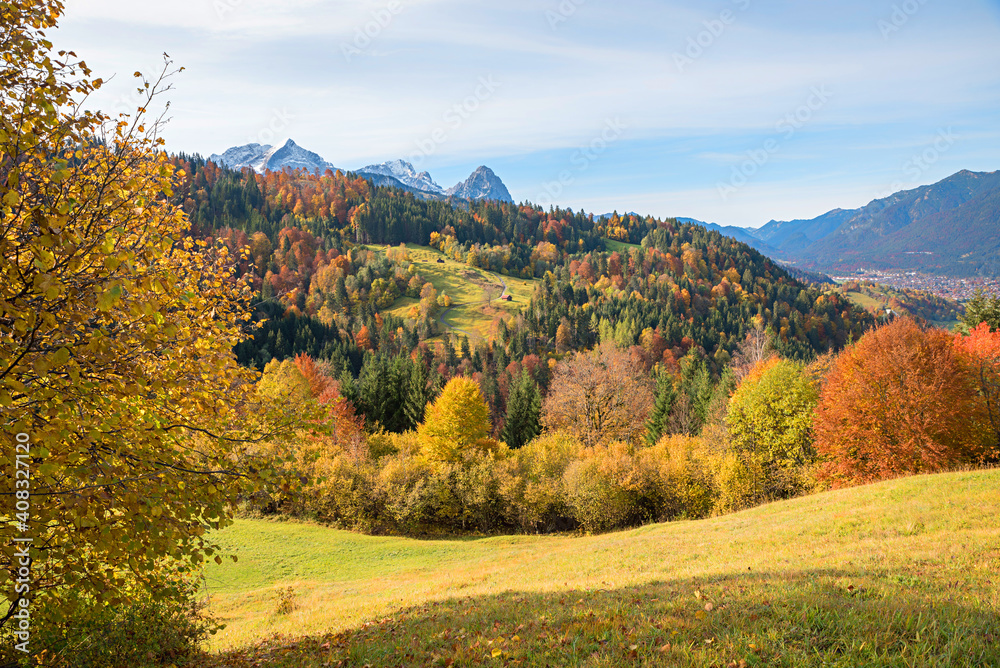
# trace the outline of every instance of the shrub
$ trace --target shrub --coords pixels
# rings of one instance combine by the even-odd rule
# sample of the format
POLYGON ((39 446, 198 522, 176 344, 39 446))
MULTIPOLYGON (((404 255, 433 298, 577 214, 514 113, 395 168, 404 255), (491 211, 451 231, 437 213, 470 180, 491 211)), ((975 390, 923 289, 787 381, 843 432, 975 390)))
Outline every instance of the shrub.
POLYGON ((290 587, 278 588, 277 593, 277 602, 275 608, 275 613, 279 615, 287 615, 294 611, 298 606, 296 600, 296 593, 293 587, 289 586, 290 587))
POLYGON ((508 514, 507 521, 523 531, 534 532, 546 532, 571 529, 575 524, 567 504, 563 479, 568 466, 581 456, 583 446, 575 437, 562 432, 553 432, 534 439, 523 447, 513 452, 506 462, 501 477, 500 491, 508 514))
POLYGON ((435 472, 430 464, 424 459, 401 452, 382 459, 376 482, 376 496, 381 499, 386 521, 391 523, 396 532, 406 534, 417 534, 426 524, 434 518, 434 506, 430 492, 431 488, 430 479, 435 472))
POLYGON ((573 516, 585 531, 595 532, 635 525, 659 519, 663 505, 663 493, 657 471, 636 456, 632 445, 620 442, 613 442, 606 446, 597 446, 584 450, 583 459, 575 461, 568 467, 564 475, 567 503, 573 516))
MULTIPOLYGON (((155 668, 187 665, 200 654, 200 644, 222 627, 204 612, 204 604, 198 600, 196 583, 190 582, 182 587, 183 596, 174 600, 156 600, 139 588, 134 590, 128 603, 117 606, 100 604, 68 589, 61 596, 64 603, 76 606, 74 614, 65 625, 40 625, 32 630, 32 648, 46 648, 42 665, 54 668, 155 668)), ((4 643, 5 651, 12 645, 4 643)))
POLYGON ((601 470, 601 462, 593 458, 574 461, 568 468, 564 477, 567 504, 573 517, 586 532, 599 532, 625 526, 631 510, 628 496, 620 485, 616 484, 606 472, 601 470))
POLYGON ((500 473, 503 454, 472 450, 464 453, 461 463, 451 465, 450 470, 442 472, 443 483, 447 484, 455 504, 456 512, 449 512, 454 526, 463 530, 472 529, 488 533, 495 532, 503 527, 505 523, 504 501, 500 491, 500 473))
POLYGON ((702 439, 683 435, 672 435, 661 438, 655 446, 640 451, 638 455, 644 462, 644 467, 652 468, 657 472, 659 480, 660 505, 657 509, 656 520, 668 520, 682 517, 697 518, 708 516, 712 512, 716 493, 710 468, 708 455, 702 439))
POLYGON ((317 470, 319 479, 303 497, 303 508, 321 520, 331 522, 343 528, 372 531, 378 528, 383 515, 376 483, 378 468, 376 463, 366 459, 356 459, 344 454, 338 454, 322 461, 317 470))
POLYGON ((713 461, 713 474, 715 482, 716 494, 714 513, 721 514, 738 511, 760 504, 764 499, 759 482, 765 478, 765 473, 761 462, 751 454, 729 451, 716 456, 713 461))

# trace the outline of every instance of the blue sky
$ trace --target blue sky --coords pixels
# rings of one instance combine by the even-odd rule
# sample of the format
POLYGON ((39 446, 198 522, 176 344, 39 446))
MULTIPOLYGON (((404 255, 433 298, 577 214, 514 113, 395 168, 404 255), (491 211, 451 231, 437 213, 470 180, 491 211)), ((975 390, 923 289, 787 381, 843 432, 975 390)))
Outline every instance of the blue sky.
POLYGON ((726 225, 758 226, 772 219, 810 218, 836 207, 853 208, 892 191, 934 182, 961 169, 1000 170, 1000 0, 722 0, 715 2, 616 0, 395 0, 355 1, 295 0, 174 0, 170 4, 125 0, 67 0, 66 15, 52 37, 58 48, 73 49, 101 76, 117 75, 89 104, 118 112, 134 107, 132 71, 158 71, 164 51, 184 69, 169 94, 172 119, 165 133, 168 149, 206 155, 253 141, 275 144, 290 138, 346 170, 397 158, 409 159, 446 188, 486 163, 505 181, 514 198, 596 212, 633 210, 658 216, 688 216, 726 225))

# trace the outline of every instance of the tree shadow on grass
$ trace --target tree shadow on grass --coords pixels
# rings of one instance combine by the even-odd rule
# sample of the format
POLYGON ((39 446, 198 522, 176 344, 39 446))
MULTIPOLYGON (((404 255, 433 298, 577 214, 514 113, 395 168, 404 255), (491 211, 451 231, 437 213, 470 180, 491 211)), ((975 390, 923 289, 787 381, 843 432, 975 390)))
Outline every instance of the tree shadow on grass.
POLYGON ((251 647, 205 658, 203 665, 216 667, 411 666, 714 666, 734 668, 749 666, 928 666, 1000 666, 1000 615, 992 602, 989 582, 949 582, 936 573, 925 571, 892 571, 877 573, 855 569, 730 574, 655 582, 622 588, 599 587, 539 593, 514 591, 493 595, 452 598, 402 610, 391 616, 340 632, 299 638, 276 636, 251 647))

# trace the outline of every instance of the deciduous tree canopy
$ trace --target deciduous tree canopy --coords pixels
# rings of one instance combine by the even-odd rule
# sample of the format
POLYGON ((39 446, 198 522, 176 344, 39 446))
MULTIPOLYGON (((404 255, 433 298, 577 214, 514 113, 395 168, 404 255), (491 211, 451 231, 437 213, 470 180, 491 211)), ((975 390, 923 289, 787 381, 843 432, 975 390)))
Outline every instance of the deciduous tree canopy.
MULTIPOLYGON (((72 53, 54 53, 43 32, 53 27, 63 8, 60 2, 39 0, 0 5, 0 399, 4 434, 27 433, 31 446, 30 511, 14 523, 14 476, 4 476, 0 588, 12 593, 13 535, 31 535, 33 617, 37 623, 57 622, 72 613, 62 588, 71 585, 83 596, 103 601, 123 601, 127 583, 157 584, 165 558, 175 565, 196 563, 216 553, 206 531, 228 523, 234 498, 250 487, 254 469, 236 444, 256 433, 254 411, 242 410, 256 374, 237 365, 232 350, 239 337, 250 289, 234 279, 234 260, 224 247, 213 247, 189 237, 185 214, 169 203, 174 181, 173 169, 159 150, 158 125, 139 114, 113 119, 79 110, 78 103, 102 84, 72 53)), ((151 103, 158 85, 138 78, 139 89, 151 103)))
POLYGON ((650 381, 641 366, 627 353, 618 349, 613 342, 605 342, 592 351, 575 353, 556 366, 549 394, 544 403, 542 423, 551 430, 564 430, 577 436, 590 446, 615 440, 633 441, 644 431, 646 419, 653 405, 653 394, 650 381))
POLYGON ((473 448, 484 450, 495 450, 499 444, 490 438, 490 414, 477 383, 469 378, 457 377, 448 382, 437 399, 427 406, 425 420, 418 428, 418 434, 424 454, 430 459, 439 462, 458 461, 464 451, 473 448))
POLYGON ((924 330, 910 319, 900 318, 867 334, 838 357, 823 387, 814 424, 817 451, 830 459, 826 473, 836 482, 864 483, 903 474, 936 471, 948 466, 975 460, 980 447, 981 436, 973 418, 977 411, 976 391, 965 361, 953 344, 951 335, 940 330, 924 330))

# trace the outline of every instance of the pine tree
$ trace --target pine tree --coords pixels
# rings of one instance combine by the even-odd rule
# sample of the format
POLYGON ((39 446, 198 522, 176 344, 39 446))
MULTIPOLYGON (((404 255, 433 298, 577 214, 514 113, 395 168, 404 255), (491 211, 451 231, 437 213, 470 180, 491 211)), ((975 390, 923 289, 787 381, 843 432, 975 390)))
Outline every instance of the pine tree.
POLYGON ((967 330, 971 330, 977 327, 982 322, 988 323, 991 332, 1000 329, 1000 297, 994 296, 987 296, 982 289, 977 289, 973 298, 966 303, 966 315, 959 317, 967 330))
POLYGON ((654 445, 667 430, 669 415, 677 399, 677 392, 671 374, 662 372, 657 376, 654 407, 647 424, 646 442, 650 445, 654 445))
POLYGON ((412 366, 408 383, 404 410, 408 423, 407 429, 411 429, 423 421, 426 405, 429 399, 428 377, 424 365, 418 361, 412 366))
POLYGON ((501 438, 511 448, 520 448, 540 434, 541 430, 540 418, 541 414, 541 396, 538 387, 526 370, 522 370, 521 375, 511 389, 507 403, 507 412, 501 438))

